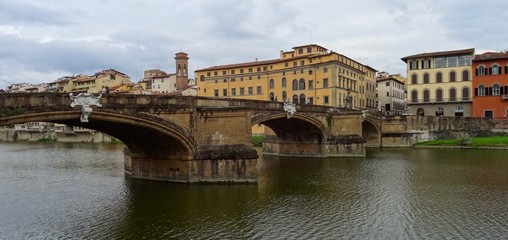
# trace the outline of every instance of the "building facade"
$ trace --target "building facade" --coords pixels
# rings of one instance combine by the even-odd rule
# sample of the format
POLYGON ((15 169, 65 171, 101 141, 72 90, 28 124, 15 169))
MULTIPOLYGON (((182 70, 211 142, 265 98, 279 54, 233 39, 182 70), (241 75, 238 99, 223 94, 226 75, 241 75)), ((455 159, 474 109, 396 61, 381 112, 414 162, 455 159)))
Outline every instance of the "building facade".
POLYGON ((407 74, 408 78, 407 85, 408 113, 419 115, 440 116, 464 116, 468 117, 472 116, 472 70, 471 66, 475 48, 440 52, 424 53, 403 57, 402 59, 407 65, 407 74))
POLYGON ((378 102, 378 112, 380 112, 384 115, 401 115, 406 114, 407 110, 406 93, 405 79, 399 74, 395 74, 391 75, 385 72, 381 72, 376 79, 377 84, 378 102))
POLYGON ((315 44, 294 47, 292 51, 281 51, 278 59, 258 61, 217 66, 196 70, 195 75, 199 96, 279 101, 289 101, 299 104, 314 104, 338 107, 346 105, 346 97, 351 96, 351 107, 364 109, 370 107, 375 109, 374 88, 375 84, 376 70, 339 53, 334 52, 315 44), (368 90, 371 94, 367 97, 368 90))
POLYGON ((508 116, 508 52, 487 52, 475 56, 472 63, 472 68, 474 69, 473 84, 474 89, 473 104, 473 116, 476 117, 495 118, 506 119, 508 116))

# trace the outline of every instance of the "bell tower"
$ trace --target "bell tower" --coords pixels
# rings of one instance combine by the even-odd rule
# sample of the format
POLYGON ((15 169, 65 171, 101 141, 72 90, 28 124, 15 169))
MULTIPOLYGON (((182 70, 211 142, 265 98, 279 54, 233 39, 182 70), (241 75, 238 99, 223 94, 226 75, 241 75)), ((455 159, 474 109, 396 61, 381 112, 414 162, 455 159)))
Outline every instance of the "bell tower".
POLYGON ((188 59, 188 54, 187 54, 183 52, 179 52, 175 54, 176 75, 176 90, 180 91, 188 88, 188 59))

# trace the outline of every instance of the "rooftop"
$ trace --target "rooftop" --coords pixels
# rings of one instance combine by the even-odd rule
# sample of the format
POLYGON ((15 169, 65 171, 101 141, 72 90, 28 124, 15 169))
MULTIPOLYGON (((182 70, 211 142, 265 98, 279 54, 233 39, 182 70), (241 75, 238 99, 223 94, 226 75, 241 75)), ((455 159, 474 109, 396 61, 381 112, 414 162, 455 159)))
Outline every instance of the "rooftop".
POLYGON ((508 51, 504 51, 506 52, 486 52, 482 54, 475 55, 473 61, 482 61, 500 59, 508 59, 508 51))
POLYGON ((454 50, 447 51, 431 52, 427 53, 423 53, 407 56, 400 59, 406 63, 408 59, 418 58, 431 57, 435 57, 454 56, 459 55, 474 54, 475 48, 470 48, 466 49, 454 50))

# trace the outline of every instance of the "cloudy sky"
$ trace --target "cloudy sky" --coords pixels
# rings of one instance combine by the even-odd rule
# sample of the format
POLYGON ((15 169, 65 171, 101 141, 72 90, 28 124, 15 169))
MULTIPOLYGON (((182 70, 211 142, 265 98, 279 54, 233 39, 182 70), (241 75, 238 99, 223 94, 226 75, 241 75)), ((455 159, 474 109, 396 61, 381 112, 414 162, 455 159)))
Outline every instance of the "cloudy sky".
POLYGON ((279 58, 280 50, 290 50, 295 46, 314 43, 348 56, 378 70, 405 74, 405 65, 399 58, 417 53, 468 48, 475 47, 477 52, 508 50, 508 1, 476 0, 303 0, 0 0, 0 88, 4 88, 13 83, 27 82, 31 83, 50 82, 60 77, 78 74, 91 75, 100 70, 112 68, 127 74, 136 82, 141 79, 144 70, 157 68, 174 73, 174 53, 181 51, 189 53, 189 71, 217 65, 279 58))

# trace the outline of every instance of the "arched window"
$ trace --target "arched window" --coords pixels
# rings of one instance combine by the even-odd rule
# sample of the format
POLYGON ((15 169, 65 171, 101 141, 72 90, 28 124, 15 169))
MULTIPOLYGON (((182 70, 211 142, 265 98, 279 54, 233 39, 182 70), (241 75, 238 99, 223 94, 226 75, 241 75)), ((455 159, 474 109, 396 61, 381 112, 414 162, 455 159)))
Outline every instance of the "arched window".
POLYGON ((411 102, 416 103, 418 102, 418 94, 417 90, 413 90, 411 93, 411 102))
POLYGON ((462 99, 465 100, 469 100, 470 98, 469 89, 468 87, 464 87, 462 90, 462 99))
POLYGON ((457 106, 455 109, 455 116, 463 116, 463 107, 461 106, 457 106))
POLYGON ((287 81, 285 77, 282 78, 282 84, 281 82, 282 87, 286 87, 287 85, 287 81))
POLYGON ((420 116, 424 116, 425 114, 425 112, 423 108, 418 108, 417 111, 417 115, 420 116))
POLYGON ((469 72, 468 70, 464 70, 462 73, 462 81, 469 81, 469 72))
POLYGON ((496 84, 493 85, 492 91, 492 95, 500 95, 500 85, 496 83, 496 84))
POLYGON ((293 95, 293 103, 297 104, 298 102, 298 95, 294 94, 296 95, 293 95))
POLYGON ((440 72, 436 73, 436 83, 442 83, 442 74, 443 73, 440 72))
POLYGON ((301 78, 303 79, 300 79, 299 84, 299 90, 305 90, 305 79, 301 78))
POLYGON ((481 65, 476 69, 476 75, 478 76, 482 76, 486 75, 486 70, 485 66, 481 65))
POLYGON ((274 88, 274 80, 272 79, 270 79, 269 84, 269 88, 272 89, 274 88))
POLYGON ((306 103, 306 99, 304 94, 301 94, 299 100, 299 101, 301 104, 306 103))
POLYGON ((456 75, 455 71, 451 71, 449 74, 449 82, 455 82, 456 80, 456 75))
POLYGON ((437 89, 436 92, 436 101, 440 102, 443 101, 443 93, 442 89, 437 89))
POLYGON ((411 79, 411 84, 417 84, 417 75, 416 74, 412 74, 411 79))
POLYGON ((429 82, 429 74, 427 73, 426 72, 423 76, 423 82, 424 84, 428 84, 429 82))
POLYGON ((298 80, 294 79, 292 82, 292 90, 294 91, 298 90, 298 80))
POLYGON ((478 88, 477 96, 485 96, 485 87, 483 85, 479 85, 478 88))
POLYGON ((287 101, 288 99, 287 100, 287 95, 286 91, 283 91, 282 93, 282 97, 283 101, 287 101))
POLYGON ((201 75, 200 77, 200 81, 203 82, 205 79, 204 75, 201 75))
POLYGON ((496 75, 500 74, 500 68, 498 64, 493 64, 492 66, 491 64, 490 72, 492 75, 496 75))
POLYGON ((449 92, 449 100, 452 101, 456 101, 456 90, 455 88, 451 88, 449 92))
POLYGON ((423 91, 423 101, 426 102, 430 102, 430 91, 427 89, 423 91))

